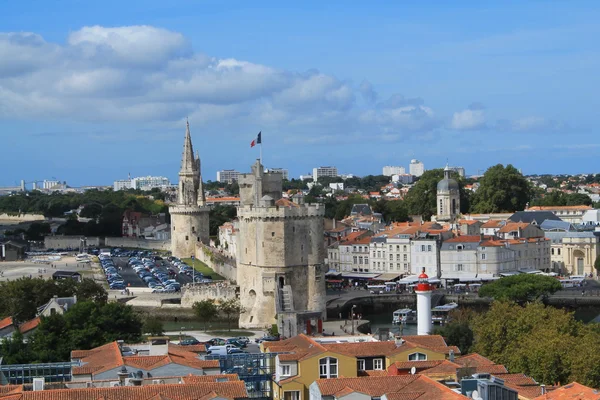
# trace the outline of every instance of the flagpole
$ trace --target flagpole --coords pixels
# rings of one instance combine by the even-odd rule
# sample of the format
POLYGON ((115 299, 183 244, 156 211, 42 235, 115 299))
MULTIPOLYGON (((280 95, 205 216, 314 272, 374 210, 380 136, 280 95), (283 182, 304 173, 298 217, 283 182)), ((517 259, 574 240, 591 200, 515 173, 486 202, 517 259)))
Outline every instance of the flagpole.
POLYGON ((260 148, 260 162, 262 166, 262 141, 261 139, 260 148))

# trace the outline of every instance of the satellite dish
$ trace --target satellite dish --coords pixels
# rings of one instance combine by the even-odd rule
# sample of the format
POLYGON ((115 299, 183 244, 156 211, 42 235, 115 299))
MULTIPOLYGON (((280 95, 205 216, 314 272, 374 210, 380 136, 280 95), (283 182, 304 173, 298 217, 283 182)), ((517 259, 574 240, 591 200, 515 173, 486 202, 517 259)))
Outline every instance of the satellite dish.
POLYGON ((478 391, 476 390, 473 391, 471 396, 473 400, 479 400, 482 398, 479 395, 478 391))
POLYGON ((413 366, 410 371, 410 372, 413 376, 416 372, 416 367, 413 366))

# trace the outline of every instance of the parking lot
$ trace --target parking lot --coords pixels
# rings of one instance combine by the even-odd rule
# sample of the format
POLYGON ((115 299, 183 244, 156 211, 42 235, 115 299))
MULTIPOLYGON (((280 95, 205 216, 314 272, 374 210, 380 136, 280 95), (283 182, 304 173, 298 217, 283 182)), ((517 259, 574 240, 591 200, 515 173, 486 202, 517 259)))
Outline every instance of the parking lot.
MULTIPOLYGON (((128 265, 128 257, 112 257, 113 261, 124 281, 126 287, 141 288, 147 287, 147 284, 138 275, 132 267, 133 266, 128 265)), ((191 276, 177 273, 174 279, 182 286, 193 281, 191 276)), ((164 273, 168 273, 168 270, 173 268, 168 261, 163 260, 159 261, 155 261, 155 265, 164 273)))

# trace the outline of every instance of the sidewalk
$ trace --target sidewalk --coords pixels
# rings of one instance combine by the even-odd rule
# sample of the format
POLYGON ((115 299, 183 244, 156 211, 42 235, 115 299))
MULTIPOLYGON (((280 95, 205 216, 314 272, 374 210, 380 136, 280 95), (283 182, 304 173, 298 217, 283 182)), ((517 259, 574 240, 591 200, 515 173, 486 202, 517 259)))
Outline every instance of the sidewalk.
MULTIPOLYGON (((350 320, 336 320, 332 321, 324 321, 323 326, 324 333, 328 336, 332 334, 336 336, 346 336, 351 335, 352 331, 352 325, 350 320)), ((363 335, 358 331, 357 327, 364 324, 369 323, 369 320, 354 320, 354 336, 363 335)))

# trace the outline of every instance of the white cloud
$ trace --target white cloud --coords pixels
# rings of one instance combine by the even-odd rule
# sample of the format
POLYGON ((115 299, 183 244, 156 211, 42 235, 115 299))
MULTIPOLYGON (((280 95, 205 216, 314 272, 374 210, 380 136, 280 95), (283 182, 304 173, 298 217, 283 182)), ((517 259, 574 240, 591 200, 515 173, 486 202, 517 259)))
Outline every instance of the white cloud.
POLYGON ((485 114, 484 110, 479 108, 475 109, 470 108, 459 112, 454 112, 450 125, 452 129, 461 131, 464 130, 474 130, 484 128, 486 124, 485 114))

